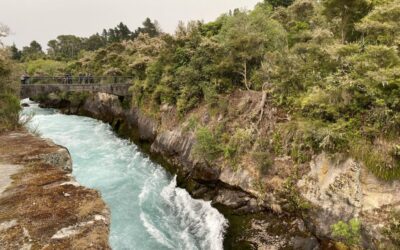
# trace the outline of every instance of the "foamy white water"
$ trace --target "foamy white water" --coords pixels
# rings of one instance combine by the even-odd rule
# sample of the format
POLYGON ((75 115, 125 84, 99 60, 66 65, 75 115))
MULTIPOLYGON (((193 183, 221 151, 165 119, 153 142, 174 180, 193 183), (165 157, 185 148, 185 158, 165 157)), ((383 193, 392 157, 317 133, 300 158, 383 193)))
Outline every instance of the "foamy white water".
POLYGON ((185 190, 176 187, 176 178, 171 176, 160 166, 154 163, 146 156, 138 151, 137 146, 126 140, 121 139, 116 136, 109 125, 91 118, 63 115, 54 110, 40 108, 30 101, 30 107, 24 109, 21 116, 24 120, 29 113, 36 113, 27 125, 29 129, 36 130, 42 137, 51 139, 56 143, 68 148, 73 159, 73 174, 82 185, 99 190, 111 211, 111 222, 110 243, 112 248, 116 250, 135 249, 141 250, 174 249, 223 249, 223 236, 228 221, 208 202, 193 199, 185 190))

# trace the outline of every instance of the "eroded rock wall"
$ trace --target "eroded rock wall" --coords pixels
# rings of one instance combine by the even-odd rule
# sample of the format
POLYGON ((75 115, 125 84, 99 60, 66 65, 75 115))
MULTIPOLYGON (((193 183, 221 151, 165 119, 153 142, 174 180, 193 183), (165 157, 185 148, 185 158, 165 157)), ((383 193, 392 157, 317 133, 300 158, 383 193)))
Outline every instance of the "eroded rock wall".
POLYGON ((310 170, 297 184, 301 193, 314 207, 309 215, 310 221, 315 229, 315 233, 321 237, 331 236, 331 226, 339 221, 348 221, 355 218, 361 221, 363 226, 363 243, 366 248, 390 248, 394 247, 384 232, 390 222, 389 218, 393 212, 400 210, 400 181, 395 181, 387 182, 378 179, 358 162, 350 158, 342 157, 330 157, 324 153, 314 157, 310 164, 310 170))

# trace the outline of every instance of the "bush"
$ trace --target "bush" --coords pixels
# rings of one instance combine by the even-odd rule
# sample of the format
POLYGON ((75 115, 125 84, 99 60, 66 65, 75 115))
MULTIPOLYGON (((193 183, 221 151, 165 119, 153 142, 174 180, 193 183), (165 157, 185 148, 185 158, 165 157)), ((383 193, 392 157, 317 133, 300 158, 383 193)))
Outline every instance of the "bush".
POLYGON ((185 114, 192 109, 196 107, 200 103, 201 97, 202 92, 200 87, 198 86, 185 86, 181 89, 181 93, 177 101, 177 109, 180 115, 184 115, 185 114))
POLYGON ((190 116, 190 117, 187 121, 183 129, 184 129, 184 132, 195 131, 199 125, 199 121, 196 117, 192 116, 190 116))
POLYGON ((19 125, 19 120, 20 102, 18 98, 14 95, 12 94, 0 94, 0 132, 3 132, 8 130, 12 130, 18 127, 19 125))
POLYGON ((0 49, 0 132, 14 129, 19 126, 19 119, 20 103, 17 94, 18 88, 18 84, 12 80, 15 76, 12 74, 16 72, 16 68, 12 61, 10 60, 9 55, 5 50, 0 49))
POLYGON ((32 61, 26 63, 26 69, 27 73, 31 75, 50 76, 57 76, 64 75, 67 67, 66 63, 52 60, 38 59, 40 60, 36 60, 32 61))
POLYGON ((389 225, 383 230, 383 233, 389 237, 393 242, 395 245, 399 246, 400 244, 400 212, 398 211, 394 211, 391 216, 389 225))
POLYGON ((351 147, 350 154, 358 160, 364 163, 365 166, 376 176, 381 179, 390 181, 391 180, 400 179, 400 162, 397 158, 397 150, 396 146, 388 153, 378 150, 372 145, 368 142, 363 140, 358 141, 353 143, 351 147))
POLYGON ((290 177, 286 180, 280 193, 280 195, 285 202, 286 202, 285 207, 289 212, 294 213, 302 214, 308 210, 312 207, 311 203, 307 200, 303 198, 296 186, 298 176, 295 177, 297 178, 290 177))
POLYGON ((216 138, 215 134, 206 127, 199 127, 196 132, 196 145, 195 143, 194 150, 195 154, 196 154, 209 162, 214 160, 220 156, 222 152, 222 151, 217 138, 216 138))
POLYGON ((244 154, 246 150, 250 148, 252 143, 252 131, 249 129, 244 129, 238 128, 235 132, 230 138, 230 139, 224 150, 225 152, 225 157, 233 161, 233 162, 237 162, 235 160, 243 154, 244 154))
POLYGON ((344 243, 350 246, 356 246, 360 244, 361 238, 361 223, 358 219, 354 218, 347 223, 340 221, 335 224, 331 226, 332 230, 332 235, 337 238, 344 243))

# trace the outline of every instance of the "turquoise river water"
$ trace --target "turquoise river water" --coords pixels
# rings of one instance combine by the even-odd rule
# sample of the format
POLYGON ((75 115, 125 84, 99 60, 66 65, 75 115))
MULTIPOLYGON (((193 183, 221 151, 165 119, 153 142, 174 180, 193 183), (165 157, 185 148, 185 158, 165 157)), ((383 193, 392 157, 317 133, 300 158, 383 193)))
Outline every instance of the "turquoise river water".
POLYGON ((65 115, 53 110, 39 108, 37 104, 24 100, 31 105, 22 112, 22 120, 28 114, 34 114, 27 126, 30 130, 34 130, 42 137, 51 139, 56 143, 69 148, 73 161, 73 176, 83 185, 100 191, 111 212, 110 246, 115 250, 136 249, 140 250, 177 249, 223 249, 223 239, 227 221, 209 202, 194 199, 183 189, 176 187, 176 178, 170 175, 160 166, 154 163, 145 155, 139 151, 136 145, 115 135, 109 125, 97 120, 85 117, 65 115))

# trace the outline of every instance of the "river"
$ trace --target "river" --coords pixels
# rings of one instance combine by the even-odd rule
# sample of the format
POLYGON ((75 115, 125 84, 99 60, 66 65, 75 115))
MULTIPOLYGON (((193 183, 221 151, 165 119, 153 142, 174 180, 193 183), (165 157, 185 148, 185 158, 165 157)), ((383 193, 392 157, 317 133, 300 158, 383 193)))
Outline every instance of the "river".
POLYGON ((33 113, 31 120, 27 123, 27 127, 42 137, 52 139, 55 143, 67 147, 71 154, 73 161, 73 174, 79 183, 87 187, 99 190, 101 194, 111 211, 110 244, 114 250, 136 249, 141 250, 152 249, 223 249, 223 239, 228 220, 207 202, 194 199, 183 189, 176 187, 176 178, 167 173, 161 166, 152 162, 149 157, 139 151, 136 145, 115 135, 110 126, 100 121, 91 118, 62 114, 55 110, 39 108, 37 104, 29 102, 30 107, 24 108, 22 115, 26 116, 33 113))

